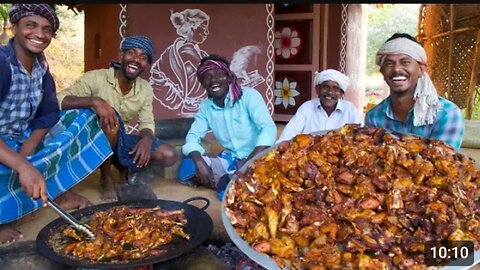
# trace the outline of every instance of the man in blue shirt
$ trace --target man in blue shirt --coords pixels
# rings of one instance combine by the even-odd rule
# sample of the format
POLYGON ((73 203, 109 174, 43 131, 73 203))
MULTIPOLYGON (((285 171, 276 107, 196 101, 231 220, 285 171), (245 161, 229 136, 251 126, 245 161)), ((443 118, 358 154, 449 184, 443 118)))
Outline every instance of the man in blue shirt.
POLYGON ((207 90, 208 98, 202 102, 186 138, 186 142, 182 148, 183 155, 190 157, 183 160, 179 172, 179 179, 183 182, 193 179, 199 183, 215 189, 219 192, 219 198, 223 195, 223 190, 228 182, 228 177, 221 177, 232 173, 239 168, 248 160, 263 150, 274 144, 277 130, 263 98, 256 89, 240 86, 234 73, 230 70, 228 60, 220 56, 210 55, 202 59, 197 71, 197 75, 202 85, 207 90), (218 141, 225 149, 216 157, 207 157, 200 143, 208 131, 212 131, 218 141))
POLYGON ((412 134, 442 141, 456 149, 460 148, 464 133, 464 120, 462 112, 459 107, 452 102, 442 97, 438 97, 436 90, 426 71, 426 53, 421 44, 408 34, 404 33, 396 33, 385 42, 376 55, 376 64, 380 66, 380 70, 386 82, 390 88, 390 96, 374 107, 366 113, 365 126, 383 127, 387 130, 407 134, 412 134))

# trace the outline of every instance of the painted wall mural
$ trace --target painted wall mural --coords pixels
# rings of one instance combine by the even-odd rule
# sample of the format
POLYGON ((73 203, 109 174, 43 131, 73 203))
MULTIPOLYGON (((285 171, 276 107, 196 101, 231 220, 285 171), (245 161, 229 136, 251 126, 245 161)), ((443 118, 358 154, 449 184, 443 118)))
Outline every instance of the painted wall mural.
POLYGON ((179 36, 161 54, 160 56, 153 64, 150 71, 151 74, 149 80, 154 90, 154 99, 170 110, 179 110, 179 114, 183 116, 189 116, 193 114, 197 111, 201 101, 206 97, 206 93, 200 84, 196 76, 196 67, 202 58, 209 54, 199 47, 207 38, 209 34, 208 28, 209 20, 209 16, 201 10, 197 9, 186 9, 180 12, 172 12, 170 18, 172 24, 179 36))
POLYGON ((275 24, 275 38, 274 42, 275 54, 275 60, 276 64, 312 64, 312 43, 313 21, 310 19, 300 19, 298 20, 277 20, 275 24))
MULTIPOLYGON (((199 108, 200 104, 208 95, 201 85, 196 75, 197 66, 202 58, 210 54, 199 46, 207 39, 209 32, 208 27, 210 18, 208 14, 199 9, 186 9, 180 12, 171 11, 170 20, 178 35, 171 45, 167 47, 153 64, 150 70, 150 75, 149 80, 154 90, 154 99, 170 110, 178 110, 179 116, 186 117, 192 117, 199 108)), ((261 53, 261 49, 258 46, 250 45, 239 49, 230 57, 231 61, 230 68, 240 80, 242 85, 254 87, 266 80, 259 74, 258 70, 246 71, 250 61, 252 61, 256 64, 257 55, 261 53)))
MULTIPOLYGON (((310 65, 313 60, 312 46, 313 19, 295 19, 277 20, 275 27, 275 37, 273 45, 275 50, 275 62, 277 66, 275 73, 275 88, 274 92, 275 98, 275 113, 278 115, 294 115, 300 105, 311 98, 312 87, 311 82, 312 81, 310 68, 305 68, 305 65, 310 65)), ((288 13, 288 8, 282 5, 277 5, 282 13, 288 13)), ((303 5, 301 10, 307 10, 313 5, 303 5)), ((291 11, 297 12, 297 8, 291 11)), ((289 8, 294 9, 293 5, 289 8)))
MULTIPOLYGON (((156 35, 151 39, 154 43, 156 54, 149 73, 144 77, 152 84, 154 96, 154 110, 156 119, 163 118, 193 117, 202 102, 208 95, 196 77, 196 70, 201 59, 211 53, 222 55, 231 61, 230 67, 237 77, 242 85, 255 88, 260 91, 265 98, 267 103, 273 103, 272 93, 268 94, 267 91, 273 92, 273 83, 265 79, 273 75, 273 65, 268 64, 268 59, 273 57, 273 50, 268 50, 270 43, 267 36, 268 29, 273 27, 273 23, 265 25, 265 18, 269 15, 265 11, 265 5, 219 5, 226 7, 221 11, 213 5, 160 5, 128 5, 128 25, 136 27, 129 27, 130 34, 141 34, 152 37, 152 30, 175 34, 156 35), (239 12, 239 8, 243 9, 243 14, 251 14, 253 18, 264 25, 263 27, 249 27, 231 20, 239 12), (153 28, 140 28, 142 20, 149 16, 154 20, 159 20, 153 28), (168 12, 168 24, 165 18, 166 12, 168 12), (154 9, 157 15, 152 17, 154 9), (142 10, 142 16, 137 15, 142 10)), ((273 114, 273 105, 269 106, 273 114)), ((142 25, 153 25, 150 23, 142 25)))

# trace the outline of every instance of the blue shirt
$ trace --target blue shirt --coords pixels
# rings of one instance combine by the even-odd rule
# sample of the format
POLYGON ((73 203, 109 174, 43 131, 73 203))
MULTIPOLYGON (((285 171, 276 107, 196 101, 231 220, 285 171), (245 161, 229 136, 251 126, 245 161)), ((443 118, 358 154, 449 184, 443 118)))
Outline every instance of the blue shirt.
POLYGON ((38 57, 31 75, 27 73, 16 57, 13 47, 13 37, 6 45, 0 46, 0 121, 1 125, 0 136, 15 139, 20 138, 27 127, 33 129, 31 130, 49 128, 58 122, 59 118, 59 111, 55 84, 53 78, 48 69, 43 53, 38 57))
POLYGON ((184 155, 188 155, 192 152, 197 150, 202 155, 206 152, 200 144, 207 132, 212 131, 219 143, 236 158, 241 159, 248 157, 255 147, 260 146, 269 146, 273 145, 276 137, 277 129, 263 98, 259 92, 255 89, 242 86, 243 94, 231 107, 228 95, 225 99, 224 108, 215 105, 211 98, 207 98, 202 102, 189 131, 186 136, 186 142, 182 147, 182 151, 184 155))
POLYGON ((368 126, 382 127, 389 131, 393 131, 405 134, 411 134, 443 141, 458 150, 460 148, 464 133, 465 124, 462 112, 459 107, 452 102, 442 97, 439 97, 439 108, 433 124, 415 127, 413 124, 413 108, 408 114, 407 118, 404 123, 396 119, 392 111, 391 104, 391 99, 390 96, 384 100, 366 113, 365 120, 365 125, 368 126))

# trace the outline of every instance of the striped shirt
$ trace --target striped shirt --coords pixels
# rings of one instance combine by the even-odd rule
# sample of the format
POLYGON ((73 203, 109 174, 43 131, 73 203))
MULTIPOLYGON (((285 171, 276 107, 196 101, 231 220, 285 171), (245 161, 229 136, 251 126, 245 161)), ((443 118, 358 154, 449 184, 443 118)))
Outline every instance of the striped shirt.
POLYGON ((405 122, 395 119, 391 106, 391 100, 390 96, 384 100, 366 113, 365 120, 365 125, 368 126, 382 127, 389 131, 399 132, 405 134, 411 134, 419 136, 443 141, 458 150, 460 148, 464 133, 465 125, 462 112, 459 107, 452 102, 442 97, 439 97, 439 108, 433 124, 415 127, 413 124, 413 108, 409 113, 405 122))

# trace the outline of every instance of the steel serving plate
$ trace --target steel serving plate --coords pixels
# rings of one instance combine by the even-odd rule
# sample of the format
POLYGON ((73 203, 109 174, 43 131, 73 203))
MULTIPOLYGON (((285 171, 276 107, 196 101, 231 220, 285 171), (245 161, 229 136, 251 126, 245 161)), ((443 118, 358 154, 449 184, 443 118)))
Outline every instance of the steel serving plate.
MULTIPOLYGON (((270 270, 288 270, 288 268, 280 268, 274 260, 269 256, 263 253, 257 251, 252 248, 249 243, 239 236, 226 213, 226 202, 225 197, 233 182, 234 181, 238 180, 238 176, 234 175, 226 188, 226 191, 222 200, 221 217, 225 228, 229 236, 236 246, 251 259, 263 267, 270 270)), ((443 267, 439 267, 438 270, 466 270, 480 263, 480 249, 469 256, 474 256, 474 263, 469 266, 450 266, 455 262, 451 262, 443 267)), ((277 147, 281 143, 277 143, 259 153, 243 165, 239 170, 241 173, 245 173, 249 165, 256 160, 262 157, 269 152, 277 147)), ((326 131, 315 132, 310 135, 318 136, 333 130, 324 130, 326 131)), ((480 168, 480 164, 478 161, 476 164, 478 168, 480 168)))

